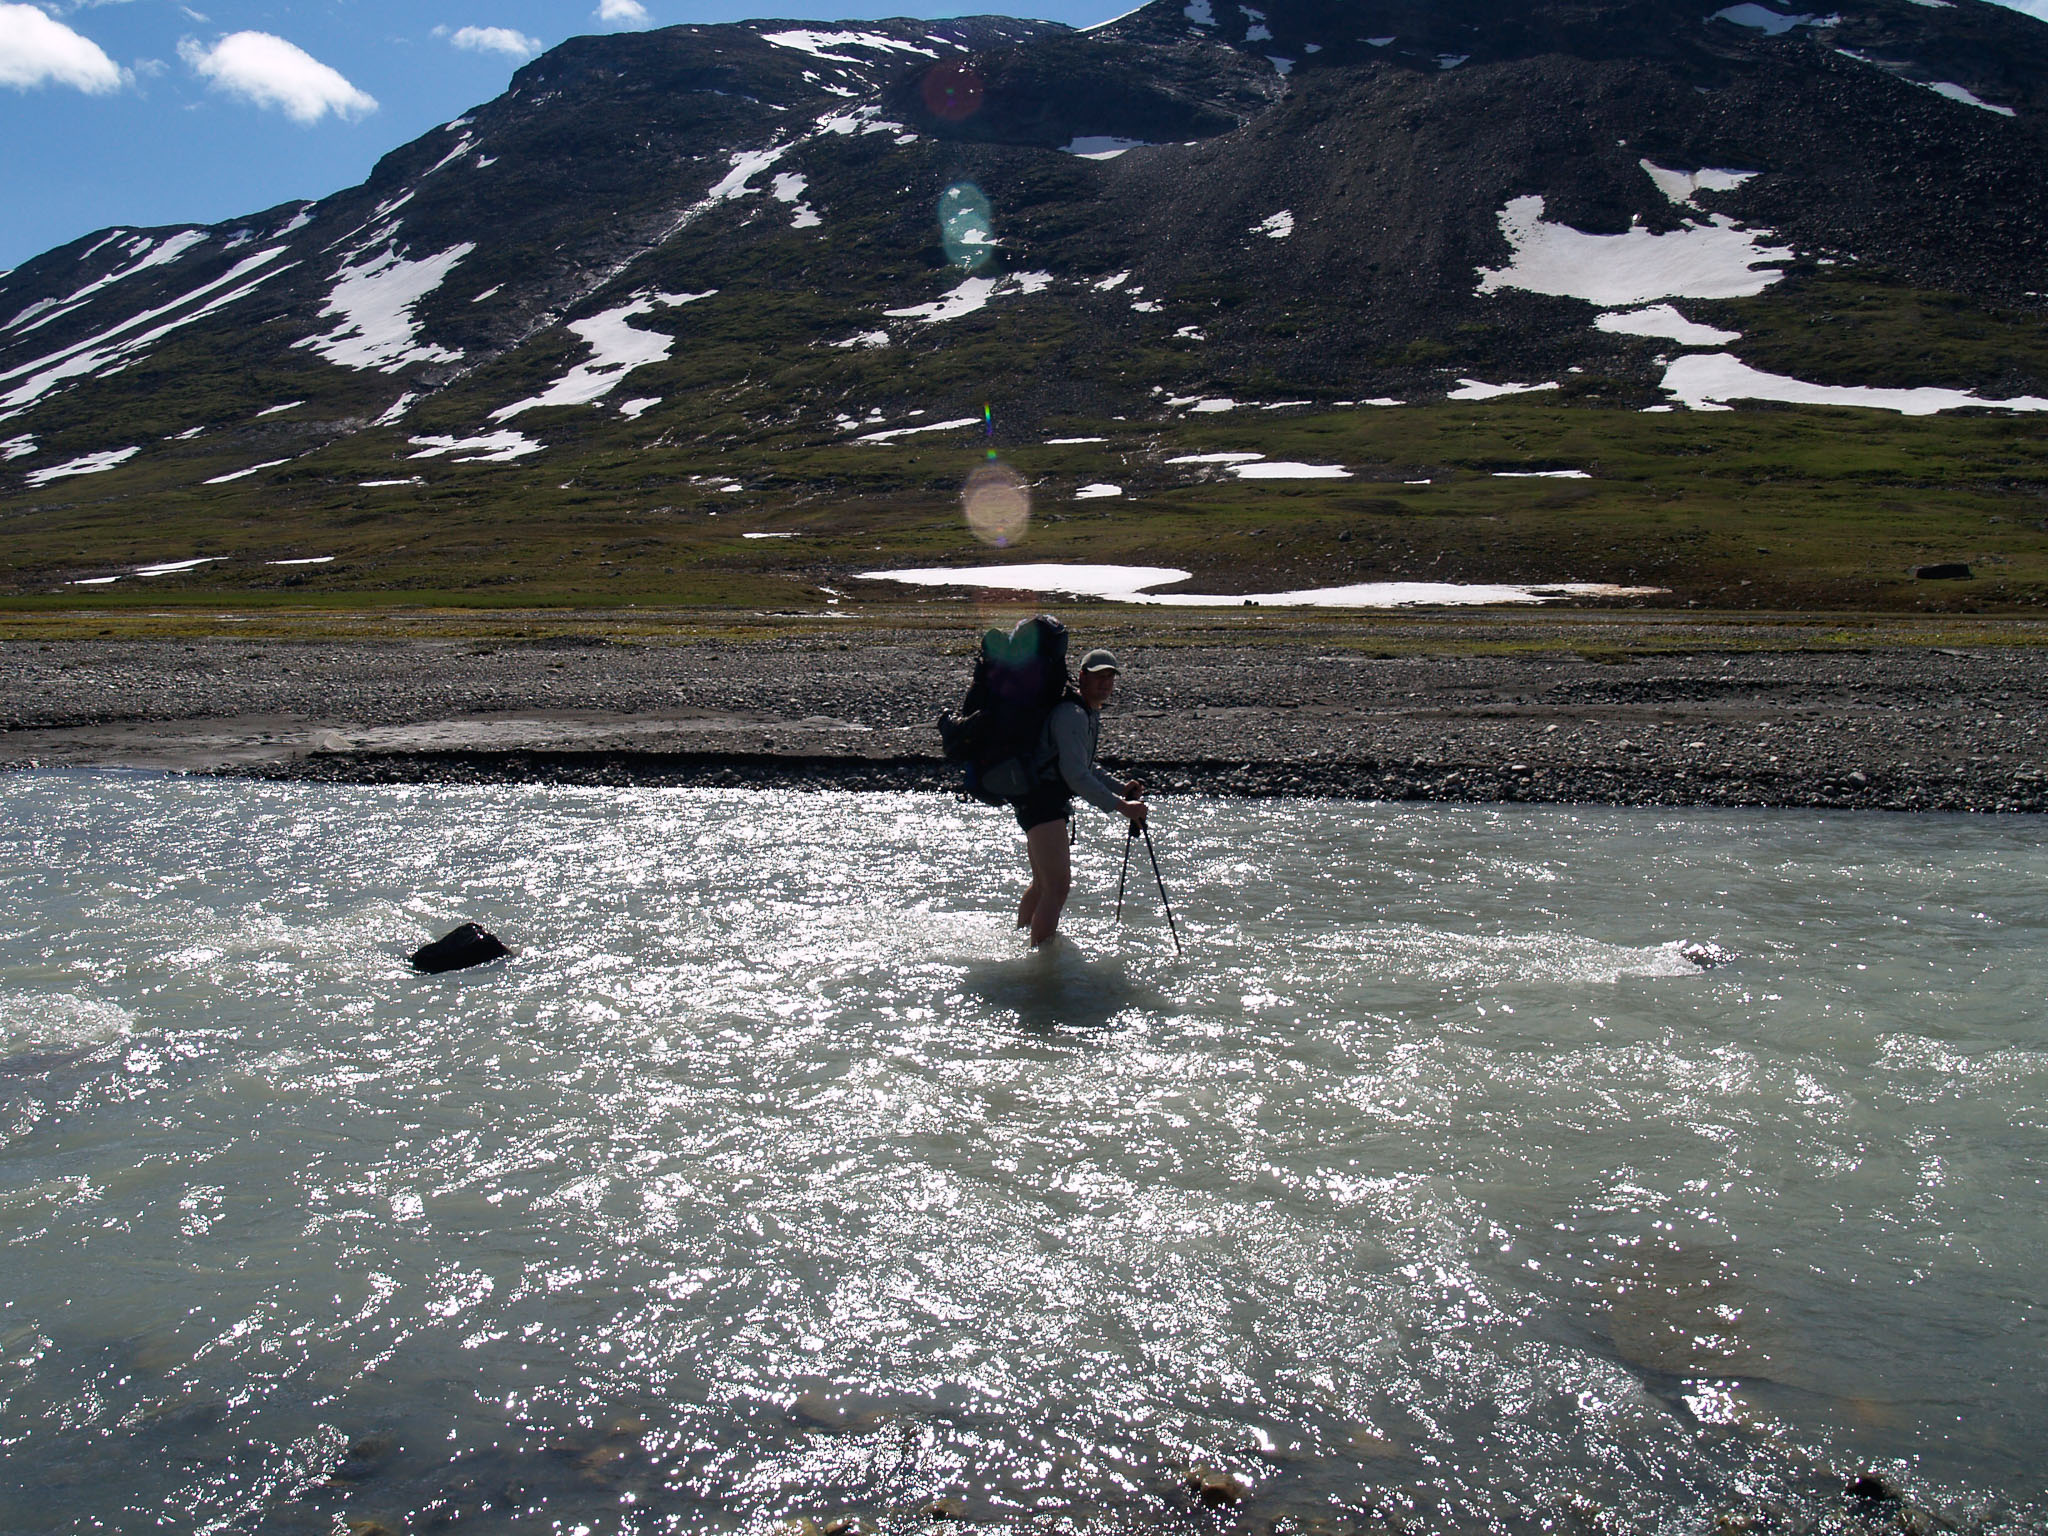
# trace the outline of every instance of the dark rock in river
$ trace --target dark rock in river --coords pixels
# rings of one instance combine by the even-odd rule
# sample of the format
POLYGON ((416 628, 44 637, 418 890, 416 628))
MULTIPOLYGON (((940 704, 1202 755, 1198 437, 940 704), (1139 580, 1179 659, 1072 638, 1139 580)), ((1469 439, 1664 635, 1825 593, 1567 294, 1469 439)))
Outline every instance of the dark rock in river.
POLYGON ((1973 574, 1969 564, 1958 562, 1949 562, 1917 566, 1914 570, 1915 578, 1921 580, 1973 580, 1973 574))
POLYGON ((474 923, 466 923, 442 938, 420 948, 411 955, 410 962, 415 969, 427 973, 442 973, 481 965, 510 954, 510 950, 495 936, 474 923))
POLYGON ((1213 1505, 1231 1505, 1243 1502, 1253 1491, 1247 1482, 1226 1470, 1201 1465, 1190 1472, 1186 1481, 1189 1487, 1203 1503, 1213 1505))
POLYGON ((1711 942, 1695 941, 1685 941, 1678 946, 1680 955, 1689 962, 1703 969, 1731 963, 1737 958, 1735 953, 1711 942))

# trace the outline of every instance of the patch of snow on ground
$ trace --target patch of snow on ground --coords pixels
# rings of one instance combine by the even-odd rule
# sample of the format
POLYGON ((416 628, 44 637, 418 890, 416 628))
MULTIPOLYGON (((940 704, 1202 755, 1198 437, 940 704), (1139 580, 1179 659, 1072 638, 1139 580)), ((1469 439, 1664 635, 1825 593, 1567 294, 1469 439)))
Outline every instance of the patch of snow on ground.
POLYGON ((988 588, 1049 593, 1158 606, 1201 607, 1274 606, 1278 607, 1377 608, 1543 603, 1578 596, 1603 597, 1654 595, 1666 589, 1590 583, 1533 584, 1527 585, 1386 582, 1284 592, 1229 595, 1157 592, 1153 589, 1190 580, 1189 572, 1171 568, 1105 565, 1021 564, 1017 565, 870 571, 859 573, 860 579, 897 582, 916 586, 988 588))
POLYGON ((342 321, 332 333, 295 342, 294 347, 309 347, 337 366, 394 373, 413 363, 460 361, 461 352, 419 343, 414 307, 437 289, 450 270, 475 249, 474 243, 465 242, 417 261, 405 260, 388 243, 379 254, 342 267, 334 275, 334 285, 320 313, 342 321))
POLYGON ((1210 0, 1189 0, 1183 13, 1188 20, 1196 26, 1211 27, 1217 25, 1210 0))
POLYGON ((1162 305, 1156 301, 1150 300, 1139 300, 1133 302, 1130 307, 1134 312, 1145 313, 1156 313, 1161 311, 1162 305))
POLYGON ((571 369, 540 394, 492 411, 490 420, 506 421, 533 409, 591 404, 610 392, 633 370, 668 358, 676 342, 674 337, 633 327, 627 322, 658 307, 676 307, 713 296, 715 290, 694 294, 642 293, 626 304, 570 324, 566 327, 593 350, 594 356, 571 369))
POLYGON ((501 292, 503 285, 499 284, 492 287, 476 295, 470 302, 475 304, 484 302, 501 292))
POLYGON ((1229 397, 1214 397, 1197 400, 1188 408, 1191 413, 1204 414, 1222 413, 1241 408, 1241 403, 1229 397))
POLYGON ((742 538, 750 540, 783 539, 798 537, 797 533, 789 531, 776 532, 762 531, 750 531, 742 534, 742 538))
POLYGON ((1733 191, 1760 173, 1706 168, 1692 172, 1663 168, 1645 158, 1637 162, 1671 203, 1690 207, 1698 191, 1733 191))
POLYGON ((1230 466, 1229 473, 1242 480, 1273 480, 1351 478, 1352 472, 1339 465, 1317 465, 1288 461, 1248 462, 1230 466))
POLYGON ((1396 38, 1392 36, 1384 36, 1365 39, 1368 44, 1376 48, 1385 48, 1395 42, 1396 38))
POLYGON ((649 409, 661 403, 658 397, 642 397, 630 399, 620 403, 619 408, 620 414, 628 419, 636 420, 649 409))
POLYGON ((1689 320, 1668 303, 1631 311, 1603 313, 1594 319, 1595 328, 1609 333, 1671 340, 1685 345, 1706 346, 1721 346, 1740 339, 1741 333, 1722 329, 1689 320))
POLYGON ((1120 497, 1124 494, 1122 486, 1108 483, 1092 483, 1077 487, 1074 496, 1075 500, 1099 499, 1120 497))
POLYGON ((762 34, 763 40, 773 45, 803 52, 822 60, 857 64, 871 61, 827 51, 839 47, 856 47, 913 54, 929 58, 940 57, 934 51, 876 33, 844 31, 827 32, 805 29, 762 34))
POLYGON ((209 238, 204 231, 186 230, 172 236, 158 246, 146 236, 127 248, 132 253, 143 253, 129 265, 87 284, 62 300, 44 301, 19 315, 3 329, 22 327, 25 334, 67 316, 102 291, 144 271, 170 263, 209 238), (31 325, 22 323, 39 314, 31 325))
POLYGON ((756 190, 749 183, 753 177, 775 164, 794 145, 784 144, 757 151, 734 151, 730 157, 731 167, 725 176, 708 190, 705 200, 713 202, 752 195, 756 190))
POLYGON ((771 194, 775 199, 793 206, 792 228, 814 227, 822 223, 820 216, 807 204, 800 200, 807 185, 807 179, 799 174, 785 172, 776 174, 771 185, 771 194))
POLYGON ((1205 332, 1195 325, 1186 325, 1179 328, 1173 333, 1175 338, 1196 341, 1203 341, 1207 339, 1205 332))
POLYGON ((414 460, 454 455, 452 462, 462 463, 481 462, 496 463, 507 462, 543 450, 545 445, 528 439, 518 431, 508 430, 467 438, 447 436, 415 436, 409 442, 423 450, 409 456, 414 460))
POLYGON ((2016 117, 2015 109, 1985 101, 1964 87, 1950 82, 1927 82, 1924 87, 1937 94, 1949 99, 2007 117, 2016 117))
POLYGON ((1149 147, 1150 141, 1106 135, 1077 136, 1064 147, 1064 152, 1084 159, 1097 160, 1112 159, 1134 148, 1149 147))
POLYGON ((268 461, 254 465, 248 468, 210 478, 201 483, 207 485, 217 485, 229 483, 253 476, 264 470, 288 464, 292 461, 288 458, 274 461, 268 461))
POLYGON ((1668 364, 1661 387, 1695 410, 1727 409, 1727 401, 1740 399, 1829 406, 1862 407, 1920 416, 1971 406, 2020 412, 2048 412, 2048 399, 2028 396, 1991 400, 1967 391, 1939 388, 1885 388, 1818 385, 1753 369, 1727 353, 1685 355, 1668 364))
POLYGON ((8 462, 35 454, 37 450, 37 441, 34 436, 25 434, 5 441, 0 441, 0 462, 8 462))
POLYGON ((1524 393, 1556 390, 1561 386, 1555 381, 1530 384, 1511 383, 1495 384, 1469 378, 1459 378, 1458 387, 1448 392, 1446 398, 1460 400, 1483 400, 1524 393))
POLYGON ((1295 62, 1292 58, 1268 55, 1268 62, 1272 64, 1280 76, 1284 77, 1290 74, 1295 62))
POLYGON ((1436 62, 1439 70, 1447 70, 1454 69, 1469 60, 1470 54, 1453 54, 1445 53, 1436 56, 1436 62))
POLYGON ((847 349, 857 347, 878 348, 890 346, 890 336, 885 329, 858 333, 851 337, 829 344, 836 349, 847 349))
POLYGON ((256 418, 259 419, 294 409, 305 404, 305 400, 297 400, 263 409, 256 413, 256 418))
POLYGON ((1532 471, 1509 471, 1493 472, 1494 478, 1541 478, 1587 480, 1593 478, 1589 472, 1575 469, 1532 471))
POLYGON ((1096 281, 1092 286, 1099 291, 1112 291, 1124 285, 1132 275, 1131 271, 1127 270, 1109 275, 1096 281))
POLYGON ((414 476, 402 478, 382 479, 359 483, 361 488, 384 488, 402 486, 418 486, 426 483, 423 477, 414 476))
POLYGON ((1264 458, 1265 454, 1252 452, 1211 452, 1181 455, 1167 458, 1164 462, 1170 465, 1193 464, 1235 464, 1253 462, 1264 458))
POLYGON ((1789 247, 1769 247, 1757 243, 1768 231, 1743 230, 1725 215, 1661 235, 1638 227, 1617 235, 1589 234, 1543 219, 1544 199, 1539 194, 1513 198, 1499 216, 1500 227, 1514 252, 1513 262, 1501 269, 1480 269, 1479 293, 1513 289, 1581 299, 1605 306, 1638 304, 1663 297, 1726 298, 1753 296, 1783 276, 1777 270, 1758 270, 1758 264, 1788 261, 1794 253, 1789 247))
POLYGON ((188 572, 208 563, 217 563, 226 557, 200 557, 135 567, 132 574, 138 577, 149 578, 188 572))
POLYGON ((30 486, 40 487, 58 480, 108 471, 125 462, 141 451, 139 445, 87 454, 58 465, 28 473, 26 480, 30 486))
POLYGON ((392 425, 399 421, 410 407, 421 397, 417 394, 409 392, 403 394, 381 415, 371 425, 380 427, 392 425))
POLYGON ((281 245, 247 257, 228 272, 175 299, 131 317, 90 338, 0 374, 0 383, 28 376, 8 394, 0 396, 0 421, 19 414, 44 394, 71 378, 89 376, 133 360, 171 332, 197 321, 247 296, 263 283, 293 268, 296 263, 284 263, 245 282, 241 281, 285 252, 281 245), (170 319, 162 319, 204 298, 208 301, 170 319))
POLYGON ((1294 231, 1295 225, 1294 215, 1288 210, 1280 210, 1253 227, 1253 232, 1278 240, 1290 237, 1294 231))
POLYGON ((118 576, 109 576, 105 577, 85 578, 71 581, 66 584, 83 586, 96 585, 110 585, 122 579, 118 576))
POLYGON ((909 319, 931 324, 957 319, 985 307, 994 298, 1010 294, 1027 295, 1041 291, 1052 283, 1051 273, 1027 272, 992 278, 967 277, 952 292, 931 303, 884 311, 889 318, 909 319))
POLYGON ((1715 12, 1709 19, 1724 20, 1736 25, 1761 31, 1770 36, 1778 36, 1799 27, 1825 28, 1839 24, 1841 18, 1837 15, 1819 16, 1800 14, 1783 14, 1756 3, 1743 3, 1715 12))
POLYGON ((319 565, 333 562, 337 557, 331 556, 298 558, 267 561, 266 565, 274 567, 299 567, 319 565))
POLYGON ((856 438, 856 442, 886 444, 901 436, 927 432, 949 430, 980 425, 983 419, 979 417, 970 417, 900 428, 883 430, 864 434, 856 438))
POLYGON ((1077 436, 1046 439, 1044 444, 1048 446, 1094 444, 1107 443, 1106 437, 1094 436, 1077 436))

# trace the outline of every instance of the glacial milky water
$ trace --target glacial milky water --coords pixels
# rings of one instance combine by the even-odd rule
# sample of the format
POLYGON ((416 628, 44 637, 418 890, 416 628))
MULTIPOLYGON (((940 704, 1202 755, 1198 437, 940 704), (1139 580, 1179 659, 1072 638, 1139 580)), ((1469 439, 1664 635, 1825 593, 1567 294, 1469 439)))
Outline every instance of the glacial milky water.
POLYGON ((1085 808, 1068 942, 1028 956, 1010 928, 1022 839, 1004 814, 930 795, 266 786, 108 773, 0 778, 0 1532, 562 1532, 933 1528, 932 1501, 971 1526, 1067 1531, 1414 1532, 2045 1529, 2044 1172, 2048 1172, 2048 856, 2037 820, 1206 801, 1162 803, 1157 845, 1188 953, 1176 960, 1139 844, 1120 930, 1110 920, 1124 839, 1085 808), (467 917, 501 932, 517 957, 453 977, 414 976, 404 954, 467 917), (1851 1498, 1846 1479, 1874 1467, 1920 1508, 1851 1498), (1239 1479, 1243 1502, 1205 1503, 1194 1471, 1239 1479), (1714 941, 1739 958, 1702 972, 1677 950, 1714 941))

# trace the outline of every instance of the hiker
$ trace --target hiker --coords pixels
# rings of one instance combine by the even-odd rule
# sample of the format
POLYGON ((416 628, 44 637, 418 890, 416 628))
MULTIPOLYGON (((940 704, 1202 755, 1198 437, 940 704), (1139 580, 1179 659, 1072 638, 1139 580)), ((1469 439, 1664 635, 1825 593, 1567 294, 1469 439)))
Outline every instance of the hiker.
POLYGON ((1105 811, 1125 815, 1134 832, 1145 827, 1147 812, 1138 783, 1120 786, 1094 766, 1101 709, 1111 696, 1120 667, 1108 650, 1092 650, 1083 658, 1078 688, 1067 672, 1068 631, 1057 618, 1043 614, 1021 621, 1008 633, 993 628, 981 637, 973 679, 959 712, 944 712, 937 721, 947 761, 964 765, 963 790, 986 805, 1010 807, 1025 833, 1032 878, 1019 906, 1017 925, 1028 929, 1033 947, 1051 939, 1070 889, 1069 824, 1072 796, 1078 793, 1105 811))
POLYGON ((1078 688, 1062 697, 1048 716, 1033 765, 1037 783, 1014 804, 1015 817, 1026 836, 1031 879, 1020 901, 1016 925, 1027 928, 1033 948, 1052 939, 1071 887, 1069 827, 1072 795, 1078 794, 1107 813, 1125 815, 1134 831, 1147 823, 1141 783, 1116 784, 1094 764, 1100 729, 1100 712, 1112 694, 1120 669, 1112 652, 1094 648, 1082 658, 1078 688))

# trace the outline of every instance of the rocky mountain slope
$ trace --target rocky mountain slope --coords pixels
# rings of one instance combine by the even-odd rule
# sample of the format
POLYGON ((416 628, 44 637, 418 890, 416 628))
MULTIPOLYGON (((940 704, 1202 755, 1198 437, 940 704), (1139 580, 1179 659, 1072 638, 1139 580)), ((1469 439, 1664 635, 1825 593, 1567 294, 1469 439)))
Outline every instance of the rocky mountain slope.
POLYGON ((591 484, 665 504, 720 487, 720 454, 764 455, 829 491, 839 448, 866 439, 972 442, 991 420, 1012 440, 1093 425, 1498 399, 1534 392, 1591 409, 1722 410, 1776 400, 1904 412, 2048 408, 2048 26, 1978 0, 1853 0, 1825 15, 1709 0, 1158 1, 1091 32, 1000 18, 828 25, 771 21, 575 39, 521 70, 506 94, 387 156, 364 186, 213 227, 103 231, 0 276, 0 511, 68 529, 161 517, 255 516, 263 499, 342 520, 394 489, 591 484))

